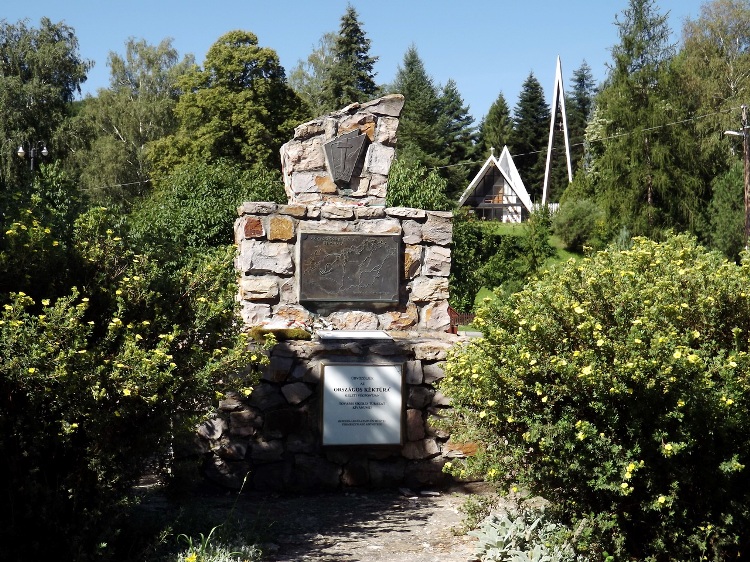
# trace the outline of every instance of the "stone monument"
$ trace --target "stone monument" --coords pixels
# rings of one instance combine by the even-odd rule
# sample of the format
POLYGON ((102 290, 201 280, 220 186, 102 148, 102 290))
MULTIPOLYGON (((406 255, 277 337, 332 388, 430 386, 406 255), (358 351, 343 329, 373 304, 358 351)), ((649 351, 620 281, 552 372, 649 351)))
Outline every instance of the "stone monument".
POLYGON ((287 204, 244 202, 235 225, 236 259, 242 320, 246 329, 280 330, 302 328, 311 337, 279 342, 270 352, 270 365, 250 397, 231 396, 220 403, 218 416, 198 429, 211 452, 207 475, 224 484, 237 486, 248 473, 251 487, 282 490, 331 489, 350 486, 433 485, 443 481, 442 464, 455 453, 447 443, 448 436, 432 427, 429 420, 449 404, 432 385, 443 376, 442 363, 457 337, 449 334, 448 287, 452 238, 451 213, 385 206, 389 168, 394 158, 399 116, 404 102, 402 95, 389 95, 363 104, 358 103, 296 127, 293 138, 280 149, 287 204))

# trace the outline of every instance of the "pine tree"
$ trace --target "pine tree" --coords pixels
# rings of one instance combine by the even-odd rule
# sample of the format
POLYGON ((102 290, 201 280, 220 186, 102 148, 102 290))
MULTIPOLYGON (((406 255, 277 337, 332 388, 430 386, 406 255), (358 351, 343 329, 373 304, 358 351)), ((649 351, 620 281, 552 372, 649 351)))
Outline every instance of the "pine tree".
POLYGON ((373 68, 378 59, 369 55, 370 43, 357 17, 357 13, 352 6, 348 4, 346 12, 341 19, 339 32, 335 38, 332 51, 333 59, 324 82, 324 100, 329 110, 339 109, 354 102, 364 102, 376 96, 378 88, 375 82, 373 68))
POLYGON ((440 122, 442 136, 444 140, 444 154, 448 160, 448 165, 443 176, 448 180, 448 195, 454 199, 467 187, 470 168, 469 162, 474 158, 476 148, 476 128, 473 124, 474 120, 469 113, 469 108, 465 105, 454 80, 450 79, 443 88, 440 97, 440 109, 441 115, 440 122))
POLYGON ((550 115, 550 109, 545 100, 541 84, 531 72, 522 86, 519 101, 514 110, 514 130, 510 149, 519 172, 523 181, 533 200, 541 200, 546 159, 546 147, 548 139, 550 115))
POLYGON ((682 87, 670 65, 675 50, 669 42, 670 32, 665 15, 659 14, 652 0, 631 0, 621 19, 616 19, 621 43, 612 48, 613 62, 606 84, 598 97, 598 117, 603 125, 602 153, 596 165, 598 170, 597 199, 606 212, 609 221, 626 227, 634 234, 656 234, 666 228, 686 229, 694 225, 705 204, 705 190, 695 165, 698 149, 691 124, 675 127, 669 124, 686 120, 685 100, 681 96, 682 87))
POLYGON ((479 153, 482 157, 488 156, 491 148, 495 148, 498 155, 502 148, 511 143, 513 132, 513 122, 509 107, 502 92, 500 92, 498 96, 489 109, 487 114, 480 124, 478 141, 479 153))
POLYGON ((399 127, 399 152, 420 163, 429 169, 448 164, 448 158, 443 155, 444 145, 440 124, 441 102, 439 92, 432 79, 427 73, 416 48, 413 44, 404 55, 403 65, 399 67, 391 91, 404 95, 405 100, 399 127))
POLYGON ((572 168, 575 173, 584 156, 584 140, 587 123, 591 116, 594 109, 595 83, 592 71, 585 59, 580 67, 572 73, 571 87, 566 96, 567 119, 571 149, 572 168))

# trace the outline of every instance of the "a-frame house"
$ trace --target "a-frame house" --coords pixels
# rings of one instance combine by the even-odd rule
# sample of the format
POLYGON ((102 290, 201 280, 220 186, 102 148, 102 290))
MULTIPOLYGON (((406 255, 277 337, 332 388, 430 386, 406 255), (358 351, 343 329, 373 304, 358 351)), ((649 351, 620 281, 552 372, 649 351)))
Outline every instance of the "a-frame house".
POLYGON ((470 208, 477 218, 507 222, 521 222, 527 218, 532 209, 532 202, 506 145, 502 151, 499 159, 495 157, 493 148, 489 157, 480 170, 463 193, 459 201, 459 206, 466 206, 470 208))

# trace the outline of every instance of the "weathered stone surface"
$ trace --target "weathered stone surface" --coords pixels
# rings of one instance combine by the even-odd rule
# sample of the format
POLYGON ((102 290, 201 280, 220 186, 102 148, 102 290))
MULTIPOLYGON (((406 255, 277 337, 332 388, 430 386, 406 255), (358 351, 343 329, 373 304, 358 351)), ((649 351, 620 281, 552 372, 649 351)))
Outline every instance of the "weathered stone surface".
POLYGON ((286 400, 281 393, 278 387, 267 384, 261 384, 254 388, 253 391, 248 400, 251 405, 263 411, 269 411, 287 404, 286 400))
POLYGON ((397 140, 397 131, 399 122, 398 119, 391 117, 381 117, 378 121, 373 142, 377 142, 387 146, 396 146, 397 140))
POLYGON ((403 238, 404 244, 409 244, 413 245, 422 243, 422 225, 418 222, 414 220, 404 220, 402 224, 403 238))
POLYGON ((304 409, 284 407, 284 408, 275 410, 268 412, 265 416, 263 430, 263 435, 268 438, 282 438, 292 433, 297 433, 306 428, 308 419, 307 413, 304 409))
POLYGON ((417 220, 426 218, 426 211, 421 209, 402 207, 389 207, 385 209, 386 215, 392 217, 400 219, 413 219, 417 220))
POLYGON ((284 320, 290 325, 309 325, 312 321, 311 312, 300 305, 292 304, 279 304, 273 308, 273 312, 274 318, 284 320))
POLYGON ((401 234, 401 225, 397 220, 389 219, 373 219, 366 221, 361 221, 355 225, 357 233, 368 234, 401 234))
POLYGON ((298 490, 315 489, 326 489, 331 490, 339 487, 342 468, 338 465, 327 461, 319 457, 300 454, 295 456, 295 464, 293 470, 293 477, 294 485, 298 490))
POLYGON ((417 359, 431 361, 442 360, 446 360, 448 350, 452 347, 453 343, 449 341, 425 341, 419 342, 414 345, 415 358, 417 359))
POLYGON ((289 377, 295 360, 291 357, 286 357, 275 355, 272 356, 268 366, 265 369, 263 375, 263 379, 273 382, 283 382, 289 377))
POLYGON ((411 283, 411 300, 415 302, 435 301, 448 299, 449 293, 448 278, 433 278, 421 276, 414 279, 411 283))
POLYGON ((244 277, 240 279, 240 298, 243 300, 274 300, 278 298, 279 294, 279 284, 280 278, 273 276, 254 276, 252 277, 244 277))
POLYGON ((378 219, 386 217, 385 209, 381 207, 355 207, 354 209, 355 219, 378 219))
POLYGON ((200 437, 210 440, 218 440, 228 428, 226 421, 222 418, 216 418, 204 421, 197 427, 197 432, 200 437))
POLYGON ((240 310, 240 314, 243 321, 246 326, 258 326, 263 324, 270 319, 271 311, 270 305, 251 302, 243 301, 240 310))
POLYGON ((265 231, 261 217, 257 216, 245 215, 238 218, 235 222, 235 243, 240 243, 242 240, 256 238, 261 238, 265 235, 265 231))
POLYGON ((333 205, 324 205, 321 209, 321 217, 324 219, 343 219, 348 220, 354 218, 354 211, 352 207, 345 207, 333 205))
POLYGON ((423 380, 423 376, 422 365, 421 361, 416 361, 412 360, 406 362, 406 383, 410 385, 418 385, 422 384, 423 380))
POLYGON ((369 461, 369 465, 371 485, 375 487, 388 487, 398 485, 403 482, 404 478, 406 464, 404 459, 398 459, 394 461, 381 461, 373 460, 369 461))
POLYGON ((425 436, 425 424, 422 412, 421 410, 413 409, 407 409, 407 418, 406 422, 407 432, 407 439, 410 441, 415 441, 423 439, 425 436))
POLYGON ((354 459, 344 466, 341 476, 341 481, 344 486, 349 487, 360 487, 369 485, 370 481, 369 476, 368 463, 367 459, 360 458, 358 459, 354 459))
POLYGON ((424 377, 424 382, 428 384, 432 384, 444 378, 445 374, 443 368, 443 363, 427 363, 423 362, 422 364, 424 377))
POLYGON ((304 140, 323 133, 325 132, 322 118, 319 118, 300 125, 295 128, 294 133, 294 139, 299 140, 304 140))
POLYGON ((223 412, 232 412, 244 408, 244 405, 238 397, 229 396, 224 399, 219 401, 218 409, 223 412))
POLYGON ((283 443, 279 440, 272 440, 268 441, 262 440, 255 440, 251 445, 251 449, 252 459, 257 462, 270 462, 280 460, 284 452, 283 443))
POLYGON ((275 212, 278 206, 277 203, 271 202, 244 202, 238 209, 238 215, 248 214, 249 215, 267 215, 275 212))
POLYGON ((272 241, 282 241, 287 242, 292 241, 295 237, 295 222, 291 217, 283 215, 271 215, 268 220, 268 239, 272 241))
POLYGON ((403 448, 402 453, 405 458, 414 460, 425 459, 436 456, 441 452, 435 440, 431 438, 427 438, 419 441, 411 441, 406 443, 403 448))
POLYGON ((248 448, 248 443, 245 441, 240 441, 236 439, 228 439, 219 446, 218 454, 223 458, 229 460, 242 460, 245 458, 248 448))
POLYGON ((451 263, 451 249, 441 246, 426 246, 425 251, 424 266, 422 275, 447 277, 450 275, 451 263))
POLYGON ((285 190, 291 202, 306 203, 322 199, 327 195, 339 197, 350 202, 360 198, 360 203, 367 205, 372 204, 371 196, 383 200, 386 195, 387 176, 394 156, 398 120, 403 102, 403 96, 396 94, 363 104, 355 103, 337 111, 299 126, 295 130, 295 137, 281 148, 282 173, 284 178, 285 190), (369 140, 369 145, 354 166, 355 175, 350 178, 349 174, 334 178, 329 167, 337 165, 326 160, 339 158, 339 151, 330 150, 326 159, 325 145, 355 130, 369 140), (381 176, 377 181, 373 181, 374 176, 381 176), (341 185, 334 183, 335 178, 341 185))
POLYGON ((378 329, 378 318, 375 313, 363 311, 341 311, 330 314, 327 319, 336 330, 374 330, 378 329))
POLYGON ((256 413, 250 410, 240 410, 242 411, 231 412, 229 421, 230 427, 230 434, 238 436, 250 436, 255 434, 257 429, 262 428, 262 418, 256 413))
POLYGON ((293 273, 294 269, 292 254, 292 248, 289 244, 281 242, 268 242, 256 240, 245 240, 240 243, 239 254, 236 260, 236 268, 247 275, 252 274, 273 273, 287 275, 293 273))
POLYGON ((419 325, 422 330, 436 332, 444 332, 448 330, 450 326, 450 318, 448 310, 449 306, 447 300, 427 303, 420 311, 420 321, 419 325))
POLYGON ((308 385, 302 382, 297 382, 290 384, 284 385, 281 390, 284 396, 291 405, 297 405, 304 401, 312 395, 312 391, 308 385))
POLYGON ((433 397, 432 402, 432 406, 443 407, 450 407, 451 403, 450 397, 445 396, 441 391, 437 391, 433 397))
POLYGON ((435 211, 427 211, 427 222, 422 226, 422 238, 425 242, 443 245, 447 245, 451 243, 452 239, 452 226, 450 213, 439 212, 435 211))
POLYGON ((307 213, 307 206, 299 204, 287 204, 283 205, 279 205, 278 210, 278 214, 285 215, 300 219, 305 217, 307 213))
POLYGON ((421 273, 423 245, 405 245, 404 252, 404 279, 412 279, 421 273))
POLYGON ((422 386, 410 387, 407 402, 407 406, 411 408, 422 409, 431 403, 432 398, 435 393, 434 389, 422 386))
POLYGON ((379 144, 371 144, 368 149, 365 161, 365 172, 372 174, 377 174, 387 176, 392 162, 395 155, 395 148, 379 144))
POLYGON ((418 311, 416 305, 409 302, 406 306, 399 310, 391 311, 378 315, 378 319, 381 329, 389 331, 396 330, 402 331, 411 329, 417 325, 418 321, 418 311))

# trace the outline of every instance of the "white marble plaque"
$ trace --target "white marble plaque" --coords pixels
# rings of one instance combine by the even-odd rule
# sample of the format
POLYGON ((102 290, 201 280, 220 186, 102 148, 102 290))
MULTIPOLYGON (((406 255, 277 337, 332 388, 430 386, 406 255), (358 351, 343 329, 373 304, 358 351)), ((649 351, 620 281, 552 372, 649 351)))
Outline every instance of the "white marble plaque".
POLYGON ((401 364, 329 364, 323 366, 323 416, 322 441, 324 446, 343 445, 400 445, 402 441, 402 422, 403 400, 402 396, 403 372, 401 364))

